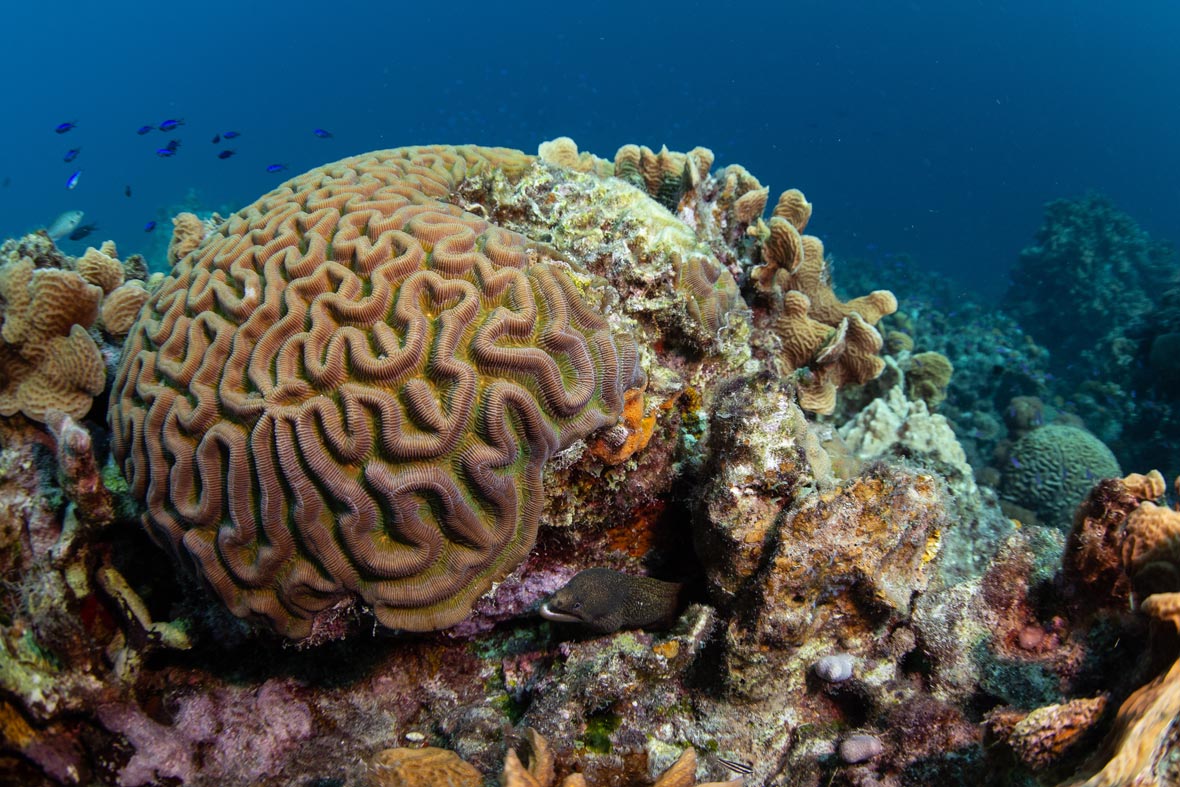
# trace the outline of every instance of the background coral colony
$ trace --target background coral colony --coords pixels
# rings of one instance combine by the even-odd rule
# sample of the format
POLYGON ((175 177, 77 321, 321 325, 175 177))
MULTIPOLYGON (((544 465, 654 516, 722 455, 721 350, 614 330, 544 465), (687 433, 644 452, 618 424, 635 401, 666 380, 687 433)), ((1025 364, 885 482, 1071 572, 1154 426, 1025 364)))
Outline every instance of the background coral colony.
POLYGON ((1170 39, 1180 14, 1167 4, 792 3, 789 7, 482 5, 384 7, 296 2, 193 9, 117 4, 7 8, 5 153, 0 160, 0 782, 15 785, 918 785, 1180 785, 1180 374, 1180 285, 1176 124, 1180 63, 1170 39))

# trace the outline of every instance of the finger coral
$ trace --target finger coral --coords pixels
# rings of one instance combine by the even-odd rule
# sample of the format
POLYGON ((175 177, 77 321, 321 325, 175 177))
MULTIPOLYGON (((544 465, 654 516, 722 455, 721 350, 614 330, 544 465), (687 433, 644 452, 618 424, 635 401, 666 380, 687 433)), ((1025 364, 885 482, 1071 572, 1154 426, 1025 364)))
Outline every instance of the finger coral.
POLYGON ((512 150, 442 146, 376 152, 321 167, 292 180, 225 221, 198 248, 178 259, 172 274, 151 297, 127 340, 111 403, 113 448, 134 493, 146 501, 149 532, 200 572, 235 615, 263 620, 290 638, 307 637, 318 612, 359 597, 389 629, 427 630, 449 627, 466 617, 476 599, 515 568, 532 548, 541 512, 541 471, 552 454, 620 417, 627 390, 643 385, 634 340, 615 335, 564 266, 537 258, 525 237, 499 228, 447 201, 464 178, 493 167, 510 174, 531 166, 531 158, 512 150))

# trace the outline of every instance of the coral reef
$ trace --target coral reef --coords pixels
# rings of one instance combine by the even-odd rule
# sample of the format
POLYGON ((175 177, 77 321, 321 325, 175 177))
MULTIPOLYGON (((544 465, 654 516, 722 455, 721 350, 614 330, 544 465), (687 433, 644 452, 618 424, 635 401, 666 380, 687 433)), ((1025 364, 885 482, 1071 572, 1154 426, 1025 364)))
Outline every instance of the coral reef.
MULTIPOLYGON (((995 494, 975 480, 967 458, 1046 429, 1065 420, 1055 400, 1022 401, 1007 433, 1002 412, 1012 397, 1046 394, 1039 367, 993 380, 983 364, 1006 356, 980 336, 974 361, 923 334, 930 312, 894 309, 893 295, 850 277, 861 297, 838 294, 805 197, 788 189, 764 219, 769 190, 738 165, 717 168, 703 147, 681 154, 629 146, 607 161, 558 139, 534 155, 489 148, 411 148, 353 157, 298 177, 224 220, 186 221, 195 241, 156 282, 128 258, 121 285, 102 248, 86 263, 103 329, 86 333, 107 365, 122 359, 110 398, 111 425, 62 412, 0 419, 0 770, 29 785, 492 784, 826 785, 1016 784, 1089 777, 1132 753, 1127 730, 1153 741, 1131 768, 1170 768, 1160 749, 1172 733, 1151 721, 1173 704, 1175 544, 1159 476, 1098 481, 1070 533, 1004 517, 995 494), (627 628, 547 621, 543 604, 584 570, 629 580, 601 583, 627 628), (989 406, 968 417, 959 379, 986 381, 989 406), (656 621, 630 614, 656 587, 663 605, 656 621), (430 566, 373 560, 372 543, 430 566), (175 570, 153 539, 198 572, 175 570), (235 616, 241 612, 269 620, 280 636, 235 616), (996 421, 986 440, 951 427, 984 428, 996 421), (1113 741, 1088 763, 1091 740, 1113 741), (894 330, 886 358, 879 329, 894 330)), ((82 272, 37 238, 4 246, 37 270, 82 272)), ((978 310, 965 319, 999 330, 1012 324, 978 310)), ((1043 357, 1027 342, 1010 354, 1035 363, 1043 357)), ((899 272, 879 283, 910 286, 899 272)))
POLYGON ((1180 444, 1180 413, 1171 394, 1174 363, 1167 349, 1180 328, 1180 314, 1175 307, 1180 290, 1176 248, 1151 238, 1134 220, 1102 196, 1091 194, 1082 198, 1049 202, 1035 244, 1023 250, 1012 272, 1012 283, 1001 305, 1040 343, 1051 351, 1052 390, 1065 408, 1074 413, 1129 466, 1158 466, 1175 473, 1176 446, 1180 444), (1069 330, 1061 330, 1062 315, 1068 315, 1069 330))
POLYGON ((1045 217, 1032 246, 1023 249, 1011 275, 1012 282, 1003 305, 1054 354, 1055 366, 1064 373, 1069 362, 1104 363, 1099 355, 1118 347, 1117 335, 1140 323, 1156 304, 1162 285, 1176 284, 1175 251, 1167 245, 1151 239, 1134 221, 1103 196, 1091 194, 1075 200, 1056 200, 1045 205, 1045 217), (1059 330, 1062 315, 1069 315, 1070 330, 1059 330))

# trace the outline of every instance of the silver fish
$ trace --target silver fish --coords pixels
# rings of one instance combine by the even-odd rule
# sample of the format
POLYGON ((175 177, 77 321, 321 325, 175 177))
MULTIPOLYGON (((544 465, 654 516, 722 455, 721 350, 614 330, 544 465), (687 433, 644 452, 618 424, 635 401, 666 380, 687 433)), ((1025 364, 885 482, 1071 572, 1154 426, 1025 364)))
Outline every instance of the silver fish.
POLYGON ((54 220, 47 228, 47 233, 52 240, 56 240, 68 236, 80 225, 85 214, 80 210, 71 210, 63 213, 54 220))

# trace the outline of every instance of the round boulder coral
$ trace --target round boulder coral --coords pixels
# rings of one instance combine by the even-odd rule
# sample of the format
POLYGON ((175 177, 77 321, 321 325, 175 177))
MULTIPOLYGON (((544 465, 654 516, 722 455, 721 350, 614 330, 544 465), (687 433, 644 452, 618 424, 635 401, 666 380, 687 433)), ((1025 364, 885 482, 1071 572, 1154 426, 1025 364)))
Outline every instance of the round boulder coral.
POLYGON ((1122 476, 1117 460, 1107 446, 1086 430, 1071 426, 1051 424, 1031 431, 1013 445, 1004 471, 1000 489, 1002 498, 1032 511, 1046 523, 1068 530, 1074 510, 1099 479, 1122 476))
POLYGON ((567 266, 544 260, 525 237, 501 229, 447 201, 465 176, 492 167, 518 172, 531 163, 525 155, 501 149, 436 147, 380 151, 327 165, 291 180, 233 216, 177 263, 171 275, 151 297, 128 336, 110 406, 113 446, 134 493, 145 500, 148 531, 199 572, 236 615, 264 620, 287 637, 306 637, 318 612, 355 597, 386 627, 421 631, 449 627, 466 617, 474 601, 521 562, 533 545, 541 511, 541 470, 550 456, 596 429, 617 422, 627 390, 643 384, 632 339, 614 336, 567 266))

